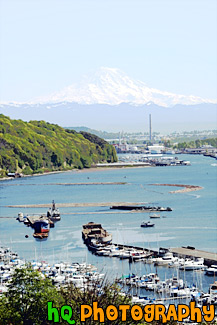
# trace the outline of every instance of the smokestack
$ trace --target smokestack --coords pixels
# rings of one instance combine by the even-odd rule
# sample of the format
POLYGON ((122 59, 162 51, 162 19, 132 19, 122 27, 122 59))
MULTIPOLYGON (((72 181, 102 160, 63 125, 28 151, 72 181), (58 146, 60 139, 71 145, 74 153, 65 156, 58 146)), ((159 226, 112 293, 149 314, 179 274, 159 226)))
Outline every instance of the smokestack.
POLYGON ((151 118, 151 114, 149 114, 149 136, 150 144, 152 141, 152 131, 151 118))

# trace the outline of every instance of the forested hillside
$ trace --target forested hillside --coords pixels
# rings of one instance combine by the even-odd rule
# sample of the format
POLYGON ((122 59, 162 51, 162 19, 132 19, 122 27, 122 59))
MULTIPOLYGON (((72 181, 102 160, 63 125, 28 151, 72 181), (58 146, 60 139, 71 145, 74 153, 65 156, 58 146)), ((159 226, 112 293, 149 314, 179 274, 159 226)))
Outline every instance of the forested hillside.
POLYGON ((0 113, 0 167, 2 176, 7 172, 21 172, 25 174, 39 173, 44 171, 61 170, 75 168, 83 168, 90 167, 92 164, 103 161, 112 162, 117 161, 116 153, 114 147, 110 145, 105 141, 96 136, 87 133, 81 134, 73 130, 68 130, 56 125, 41 121, 35 121, 25 122, 21 120, 12 120, 0 113))
POLYGON ((180 142, 172 147, 179 149, 194 148, 200 148, 202 146, 206 145, 210 145, 216 148, 217 146, 217 138, 209 138, 205 139, 198 139, 194 141, 190 141, 180 142))

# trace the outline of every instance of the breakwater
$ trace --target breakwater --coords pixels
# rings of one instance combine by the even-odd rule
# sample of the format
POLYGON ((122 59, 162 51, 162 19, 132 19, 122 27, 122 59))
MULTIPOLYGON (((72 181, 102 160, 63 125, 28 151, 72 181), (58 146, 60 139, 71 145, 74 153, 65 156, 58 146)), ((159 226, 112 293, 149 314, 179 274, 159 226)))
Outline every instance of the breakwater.
POLYGON ((183 193, 188 192, 195 191, 203 189, 203 187, 194 185, 190 185, 178 184, 150 184, 148 185, 161 186, 165 186, 180 187, 183 189, 179 190, 171 191, 168 193, 183 193))
MULTIPOLYGON (((128 205, 132 206, 133 205, 137 206, 142 205, 145 203, 143 202, 120 202, 92 202, 86 203, 88 202, 85 202, 81 203, 57 203, 56 205, 58 208, 63 207, 106 207, 116 205, 128 205)), ((32 204, 12 205, 8 205, 5 207, 18 208, 48 208, 50 207, 50 203, 46 203, 44 204, 32 204)))
MULTIPOLYGON (((40 186, 58 186, 56 185, 63 186, 80 186, 86 185, 84 186, 99 185, 125 185, 129 183, 125 182, 84 182, 74 183, 70 183, 66 182, 68 183, 41 183, 40 186)), ((1 186, 39 186, 39 184, 33 184, 19 183, 15 183, 11 184, 5 183, 7 184, 1 184, 1 186)))

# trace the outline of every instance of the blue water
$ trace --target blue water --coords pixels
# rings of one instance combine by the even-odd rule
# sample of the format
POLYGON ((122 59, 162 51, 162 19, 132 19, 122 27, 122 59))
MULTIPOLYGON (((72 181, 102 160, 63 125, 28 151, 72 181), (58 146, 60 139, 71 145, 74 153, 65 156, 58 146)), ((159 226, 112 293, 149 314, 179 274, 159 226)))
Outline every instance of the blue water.
MULTIPOLYGON (((217 167, 215 159, 201 156, 189 156, 185 155, 178 158, 192 161, 190 166, 185 166, 115 169, 91 171, 72 171, 63 173, 4 181, 0 181, 0 244, 11 248, 22 257, 30 260, 34 259, 50 261, 50 263, 58 261, 85 261, 95 264, 106 272, 112 273, 116 276, 124 272, 129 274, 129 266, 127 261, 122 262, 115 258, 98 257, 91 254, 83 243, 81 236, 82 224, 91 221, 102 223, 103 227, 113 234, 113 242, 128 244, 156 249, 160 247, 178 247, 190 245, 200 249, 217 253, 217 167), (111 210, 106 207, 60 208, 62 218, 50 232, 48 240, 41 242, 35 240, 32 236, 33 230, 16 221, 15 218, 20 211, 26 213, 47 213, 45 208, 10 208, 5 206, 12 205, 51 203, 53 199, 58 203, 81 202, 140 202, 167 207, 172 207, 173 212, 161 213, 167 218, 153 219, 156 227, 144 229, 140 227, 141 222, 149 220, 149 213, 134 213, 124 214, 113 210, 114 214, 108 214, 111 210), (158 183, 185 184, 203 186, 202 190, 186 193, 172 194, 168 192, 180 188, 156 186, 148 185, 158 183), (122 185, 67 185, 63 183, 83 183, 97 182, 125 182, 128 184, 122 185), (88 215, 87 212, 94 212, 88 215), (29 234, 29 238, 24 237, 29 234), (93 213, 102 212, 101 214, 93 213)), ((137 273, 145 273, 150 266, 140 263, 135 265, 137 273)), ((205 279, 205 283, 214 281, 205 279)), ((161 272, 165 273, 165 267, 161 272)))

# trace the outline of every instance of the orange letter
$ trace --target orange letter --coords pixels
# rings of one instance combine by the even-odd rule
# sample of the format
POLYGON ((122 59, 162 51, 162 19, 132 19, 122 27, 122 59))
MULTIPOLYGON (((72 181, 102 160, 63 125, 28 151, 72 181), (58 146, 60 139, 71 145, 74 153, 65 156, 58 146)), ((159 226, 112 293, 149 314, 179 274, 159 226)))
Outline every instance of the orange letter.
POLYGON ((126 316, 126 311, 130 309, 130 306, 128 305, 119 305, 119 310, 122 311, 122 315, 121 319, 122 323, 124 321, 126 321, 127 315, 126 316))
POLYGON ((91 317, 92 313, 92 309, 91 306, 87 305, 81 305, 81 320, 83 323, 86 319, 87 318, 91 317), (85 309, 89 310, 87 311, 89 312, 85 313, 85 309))
POLYGON ((145 313, 144 318, 146 322, 152 322, 154 319, 154 309, 155 305, 153 304, 148 304, 144 307, 144 311, 145 313))
POLYGON ((171 306, 170 304, 167 312, 167 321, 172 321, 170 320, 176 321, 178 320, 177 315, 176 309, 175 305, 171 304, 171 306))
POLYGON ((104 313, 103 309, 99 307, 98 309, 97 305, 98 307, 98 302, 93 302, 93 311, 94 321, 98 321, 98 313, 100 317, 99 317, 100 319, 99 320, 100 322, 104 322, 104 313))
POLYGON ((209 310, 208 311, 208 307, 207 309, 208 306, 204 306, 202 308, 203 312, 205 315, 204 314, 204 319, 206 322, 210 322, 213 321, 213 320, 215 316, 215 306, 213 305, 209 305, 209 310))
POLYGON ((134 305, 131 310, 131 315, 133 319, 133 320, 137 321, 142 319, 143 317, 143 312, 141 307, 137 305, 134 305))
POLYGON ((199 323, 203 322, 202 321, 202 313, 200 308, 196 307, 195 306, 195 302, 191 302, 190 305, 190 312, 191 310, 190 319, 191 321, 195 321, 199 323))
POLYGON ((162 318, 161 322, 162 321, 164 323, 166 322, 166 318, 165 313, 166 309, 164 305, 160 304, 156 304, 155 307, 155 321, 161 320, 160 319, 160 315, 162 318))
POLYGON ((117 308, 113 305, 109 305, 106 309, 106 313, 108 320, 112 321, 117 319, 118 317, 118 313, 117 308))
POLYGON ((189 306, 188 306, 184 304, 180 304, 179 306, 178 304, 178 321, 181 322, 182 322, 182 320, 188 317, 190 313, 189 306), (183 311, 184 309, 184 313, 183 311))

